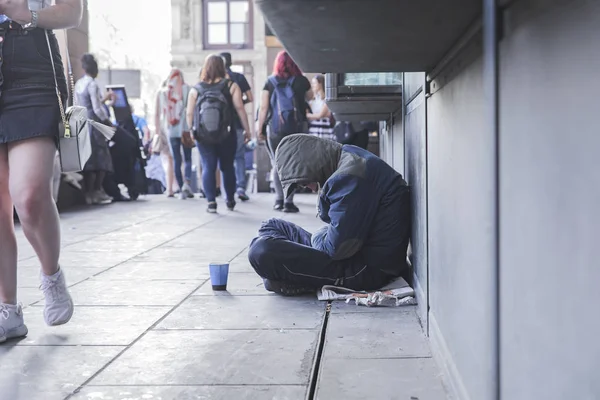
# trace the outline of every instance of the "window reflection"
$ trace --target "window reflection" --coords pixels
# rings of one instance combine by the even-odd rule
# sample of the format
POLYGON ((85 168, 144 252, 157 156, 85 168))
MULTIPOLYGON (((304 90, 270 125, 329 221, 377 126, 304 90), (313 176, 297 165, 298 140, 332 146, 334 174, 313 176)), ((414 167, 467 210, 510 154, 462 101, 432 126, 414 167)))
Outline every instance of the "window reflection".
POLYGON ((389 73, 349 73, 343 74, 343 85, 350 86, 385 86, 402 85, 402 73, 391 72, 389 73))

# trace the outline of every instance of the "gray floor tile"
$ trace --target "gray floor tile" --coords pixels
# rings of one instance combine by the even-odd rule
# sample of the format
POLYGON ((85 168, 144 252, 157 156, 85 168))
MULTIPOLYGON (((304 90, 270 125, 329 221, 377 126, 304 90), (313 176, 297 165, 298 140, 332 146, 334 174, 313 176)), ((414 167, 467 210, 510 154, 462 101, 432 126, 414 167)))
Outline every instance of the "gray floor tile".
POLYGON ((148 329, 171 309, 170 307, 76 307, 72 320, 68 324, 58 327, 47 327, 43 319, 43 306, 34 306, 28 308, 24 311, 26 324, 29 330, 28 336, 19 342, 18 346, 25 345, 108 345, 125 346, 130 344, 148 329))
POLYGON ((333 359, 325 360, 322 366, 317 394, 316 398, 320 400, 331 400, 335 399, 354 400, 375 399, 398 400, 443 400, 447 398, 434 362, 431 358, 417 359, 403 359, 351 360, 333 359))
POLYGON ((331 314, 348 313, 362 313, 381 314, 385 314, 389 312, 393 309, 399 311, 397 312, 402 312, 410 310, 414 310, 416 312, 418 306, 412 305, 408 305, 396 307, 375 307, 357 306, 354 302, 349 303, 345 303, 345 301, 336 301, 332 303, 331 314))
POLYGON ((180 302, 197 288, 203 282, 199 281, 144 281, 143 285, 139 282, 133 285, 131 281, 113 281, 89 280, 76 285, 71 290, 71 294, 76 305, 90 305, 97 306, 101 305, 144 306, 174 306, 180 302))
POLYGON ((431 355, 426 337, 423 333, 414 310, 403 311, 397 308, 388 308, 387 312, 365 313, 347 313, 330 315, 328 324, 324 356, 330 358, 387 358, 410 357, 427 357, 431 355))
POLYGON ((238 253, 244 249, 243 245, 237 246, 226 251, 211 247, 210 242, 206 240, 203 245, 194 249, 162 246, 135 257, 134 261, 173 261, 177 262, 184 261, 195 261, 199 263, 203 263, 228 261, 234 258, 238 253))
MULTIPOLYGON (((89 252, 71 252, 63 249, 60 259, 60 264, 67 269, 70 267, 111 267, 132 258, 131 254, 115 252, 110 252, 101 254, 89 252)), ((19 262, 19 265, 39 267, 39 260, 35 257, 19 262)))
POLYGON ((91 386, 86 388, 71 399, 76 400, 233 400, 299 400, 304 399, 307 388, 303 386, 208 386, 160 387, 113 387, 91 386))
POLYGON ((318 335, 318 331, 253 331, 151 331, 135 344, 90 383, 96 385, 215 385, 223 384, 238 385, 261 385, 265 384, 278 385, 295 384, 306 385, 308 381, 318 335))
POLYGON ((148 261, 140 262, 130 261, 109 270, 97 276, 95 279, 100 280, 202 280, 206 280, 209 276, 209 270, 207 265, 200 265, 193 260, 180 262, 156 261, 148 261))
POLYGON ((98 347, 44 346, 10 346, 2 345, 0 349, 0 399, 5 400, 62 400, 67 395, 76 389, 118 354, 123 349, 119 347, 102 346, 98 347))
POLYGON ((250 295, 270 295, 274 296, 274 294, 265 290, 262 279, 256 273, 230 273, 228 279, 228 287, 226 292, 213 291, 210 281, 203 285, 199 290, 194 293, 194 296, 199 295, 233 296, 250 295))
POLYGON ((122 254, 127 254, 133 256, 152 249, 155 245, 151 243, 149 244, 141 240, 133 238, 128 240, 108 241, 101 241, 91 240, 66 246, 63 251, 76 252, 88 252, 100 254, 116 252, 122 254))
MULTIPOLYGON (((64 272, 68 285, 73 285, 83 281, 107 269, 108 267, 95 268, 83 267, 71 267, 69 268, 65 267, 64 272)), ((40 268, 37 266, 34 267, 18 266, 18 288, 38 288, 40 284, 40 268)))
POLYGON ((17 293, 17 298, 18 302, 22 303, 23 306, 26 307, 43 299, 44 297, 42 292, 36 287, 29 287, 25 288, 18 288, 17 293))
POLYGON ((324 315, 325 305, 315 300, 269 296, 192 296, 158 325, 158 329, 299 329, 315 329, 320 327, 324 315))

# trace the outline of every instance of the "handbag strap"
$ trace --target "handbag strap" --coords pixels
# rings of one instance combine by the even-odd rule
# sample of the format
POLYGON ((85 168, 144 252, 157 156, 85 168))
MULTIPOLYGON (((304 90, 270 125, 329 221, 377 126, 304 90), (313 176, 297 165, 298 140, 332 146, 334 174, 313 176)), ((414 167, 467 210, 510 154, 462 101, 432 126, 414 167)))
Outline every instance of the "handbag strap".
MULTIPOLYGON (((56 92, 62 120, 64 127, 64 138, 70 138, 71 134, 70 125, 65 110, 58 82, 56 69, 54 61, 53 52, 49 38, 48 30, 44 30, 49 52, 54 78, 56 92)), ((72 100, 74 105, 76 103, 74 81, 71 62, 68 50, 67 34, 65 30, 66 51, 69 83, 68 95, 72 100)))

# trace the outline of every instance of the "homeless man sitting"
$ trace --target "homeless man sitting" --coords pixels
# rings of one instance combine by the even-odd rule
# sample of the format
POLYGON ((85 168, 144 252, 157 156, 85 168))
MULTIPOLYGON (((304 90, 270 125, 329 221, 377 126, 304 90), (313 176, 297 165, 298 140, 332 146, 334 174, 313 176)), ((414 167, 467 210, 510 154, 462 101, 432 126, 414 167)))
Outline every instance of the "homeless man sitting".
POLYGON ((313 235, 293 223, 278 219, 273 219, 263 222, 258 235, 252 242, 249 249, 249 260, 254 269, 263 279, 267 290, 285 295, 296 295, 313 292, 325 285, 334 285, 356 290, 373 290, 381 288, 405 272, 407 265, 406 260, 410 231, 410 197, 409 188, 401 175, 379 158, 366 150, 305 134, 295 134, 284 138, 278 146, 275 157, 278 172, 286 197, 298 186, 319 187, 318 215, 327 225, 313 235))

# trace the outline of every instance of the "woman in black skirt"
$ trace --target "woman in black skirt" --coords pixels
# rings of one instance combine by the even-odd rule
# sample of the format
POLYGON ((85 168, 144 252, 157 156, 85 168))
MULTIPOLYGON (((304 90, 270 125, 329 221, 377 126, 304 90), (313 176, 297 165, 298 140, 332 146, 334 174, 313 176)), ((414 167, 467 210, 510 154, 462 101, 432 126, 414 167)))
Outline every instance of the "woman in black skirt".
POLYGON ((44 318, 48 325, 60 325, 69 321, 73 313, 73 303, 67 289, 63 272, 59 267, 60 237, 59 217, 52 195, 52 180, 54 160, 56 155, 60 116, 54 76, 45 31, 47 29, 61 95, 66 100, 67 86, 57 40, 50 30, 73 27, 79 24, 82 16, 83 0, 54 0, 55 5, 49 0, 0 0, 0 225, 0 342, 27 335, 27 329, 24 323, 22 310, 17 301, 17 247, 13 219, 13 205, 16 210, 25 235, 36 252, 41 264, 41 287, 45 296, 44 318))

